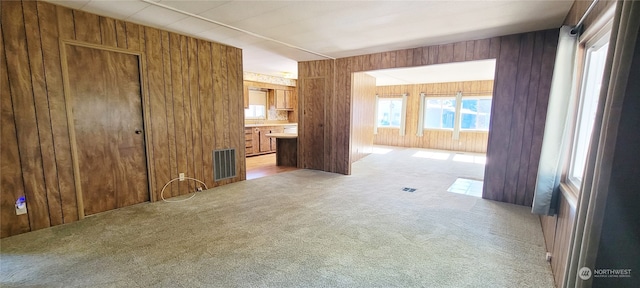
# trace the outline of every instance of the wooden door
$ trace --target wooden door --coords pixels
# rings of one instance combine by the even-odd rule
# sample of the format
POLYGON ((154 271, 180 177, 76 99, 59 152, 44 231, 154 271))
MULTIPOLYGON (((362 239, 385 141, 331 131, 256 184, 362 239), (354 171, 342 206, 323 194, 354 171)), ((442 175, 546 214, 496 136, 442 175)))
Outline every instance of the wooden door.
POLYGON ((325 96, 327 92, 327 80, 322 77, 317 78, 308 78, 304 79, 300 89, 303 89, 302 95, 304 95, 303 119, 301 128, 304 136, 302 140, 305 143, 298 143, 304 147, 302 157, 302 168, 311 169, 324 170, 324 134, 325 96))
POLYGON ((75 135, 76 159, 78 167, 85 216, 138 203, 149 201, 148 182, 143 128, 142 104, 139 59, 136 55, 66 44, 69 88, 69 99, 72 110, 72 118, 75 135))

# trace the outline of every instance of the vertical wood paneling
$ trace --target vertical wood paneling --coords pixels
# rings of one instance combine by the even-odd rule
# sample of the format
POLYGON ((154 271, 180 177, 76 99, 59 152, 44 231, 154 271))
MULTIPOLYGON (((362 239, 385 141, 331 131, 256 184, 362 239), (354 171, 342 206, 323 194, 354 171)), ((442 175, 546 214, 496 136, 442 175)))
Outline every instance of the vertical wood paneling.
POLYGON ((63 223, 63 218, 60 200, 60 195, 52 132, 51 123, 51 118, 49 112, 49 105, 47 96, 40 31, 38 20, 37 3, 31 1, 27 2, 23 2, 28 53, 35 106, 36 117, 38 124, 38 131, 46 191, 46 195, 51 225, 58 225, 63 223))
POLYGON ((126 32, 125 36, 126 38, 126 44, 128 49, 136 51, 140 51, 141 49, 141 38, 140 36, 141 30, 139 25, 132 23, 128 22, 125 24, 126 32))
MULTIPOLYGON (((12 212, 17 193, 24 193, 27 197, 28 215, 19 217, 2 215, 2 237, 59 224, 79 219, 71 154, 71 141, 68 130, 59 45, 59 39, 78 40, 107 48, 111 47, 143 52, 140 83, 142 88, 146 140, 149 144, 147 151, 152 200, 157 200, 162 186, 179 172, 205 181, 209 187, 213 187, 211 153, 216 144, 242 151, 244 147, 241 131, 244 120, 240 103, 242 79, 241 50, 216 44, 217 52, 212 50, 209 42, 131 23, 74 10, 44 2, 2 1, 2 46, 3 69, 6 82, 1 88, 3 110, 2 187, 1 198, 2 211, 12 212), (214 129, 214 106, 222 109, 221 127, 214 129), (214 83, 220 84, 214 96, 214 83), (214 73, 213 65, 217 65, 221 68, 214 73), (15 140, 10 147, 12 130, 15 140), (11 162, 18 166, 5 165, 11 162)), ((164 194, 168 197, 189 193, 195 189, 195 184, 176 183, 181 189, 170 189, 164 194)), ((217 184, 224 184, 244 179, 244 157, 242 153, 236 161, 241 175, 217 184)))
POLYGON ((453 62, 458 62, 465 61, 466 57, 466 54, 467 42, 458 42, 454 44, 453 57, 453 62))
POLYGON ((188 44, 189 69, 190 87, 191 110, 192 116, 191 120, 192 126, 192 130, 191 135, 193 143, 194 174, 196 179, 204 181, 204 165, 202 165, 203 153, 202 143, 203 143, 201 122, 202 112, 200 104, 200 84, 199 69, 200 65, 199 60, 197 57, 199 49, 197 39, 189 37, 188 44), (194 79, 198 79, 198 81, 194 81, 194 79))
MULTIPOLYGON (((535 124, 537 97, 538 99, 538 88, 541 75, 540 69, 531 69, 529 91, 527 92, 526 113, 522 143, 531 144, 534 136, 533 132, 535 124)), ((519 168, 518 183, 516 193, 517 194, 516 199, 524 202, 525 196, 529 193, 533 193, 533 187, 527 186, 527 181, 529 173, 529 167, 532 165, 521 165, 519 168)), ((532 58, 532 63, 540 63, 542 59, 544 43, 545 42, 544 33, 538 31, 535 35, 535 41, 532 58)), ((528 163, 531 151, 531 145, 523 145, 520 158, 517 162, 522 163, 528 163)))
MULTIPOLYGON (((172 90, 173 107, 171 107, 173 113, 175 142, 175 157, 176 169, 174 178, 178 177, 179 173, 184 173, 187 175, 186 141, 185 136, 184 113, 185 115, 183 83, 182 65, 181 36, 172 32, 169 37, 170 67, 172 90)), ((178 181, 174 187, 178 190, 173 192, 174 195, 182 195, 187 193, 187 182, 182 182, 178 181)))
POLYGON ((542 59, 540 63, 541 77, 539 81, 538 94, 536 98, 536 112, 529 161, 527 162, 529 173, 526 186, 531 187, 525 195, 524 201, 521 205, 531 206, 533 199, 533 195, 538 168, 546 118, 553 69, 555 62, 556 53, 559 30, 547 30, 544 37, 545 39, 542 59))
MULTIPOLYGON (((373 134, 373 122, 370 120, 375 118, 376 86, 376 79, 362 72, 353 74, 351 83, 348 85, 352 87, 353 104, 352 117, 351 123, 352 145, 351 161, 354 162, 371 153, 374 135, 373 134)), ((349 62, 347 59, 337 61, 344 63, 349 62)), ((337 66, 341 68, 346 69, 343 67, 337 66)))
POLYGON ((41 192, 46 191, 42 159, 39 142, 36 113, 30 71, 22 6, 22 2, 2 1, 1 18, 7 63, 7 67, 12 101, 14 111, 15 119, 24 186, 31 229, 38 229, 45 228, 50 226, 49 212, 46 193, 41 192))
POLYGON ((454 45, 456 44, 445 44, 443 45, 439 45, 437 62, 438 64, 445 63, 449 63, 454 62, 454 45))
POLYGON ((504 199, 505 176, 508 154, 503 152, 509 148, 510 124, 512 120, 512 113, 516 83, 512 77, 517 74, 518 62, 520 46, 520 39, 519 35, 505 36, 501 43, 501 48, 502 52, 497 60, 495 88, 492 104, 491 119, 489 137, 489 148, 486 154, 491 155, 490 161, 487 161, 486 170, 492 171, 485 175, 483 197, 488 199, 495 200, 504 199), (496 79, 510 79, 510 81, 499 81, 496 79), (492 137, 492 134, 500 135, 492 137))
MULTIPOLYGON (((239 58, 237 53, 237 49, 229 47, 224 47, 226 54, 221 56, 228 62, 227 67, 227 95, 235 95, 232 97, 226 97, 228 105, 226 109, 227 117, 225 130, 229 136, 229 142, 225 148, 240 147, 245 147, 244 127, 238 124, 244 122, 237 116, 244 113, 231 113, 231 111, 239 111, 239 109, 243 109, 243 98, 236 96, 243 94, 242 89, 242 77, 239 78, 242 72, 238 63, 239 58)), ((236 156, 241 159, 245 158, 244 153, 247 149, 236 149, 236 156)), ((240 175, 242 170, 243 165, 236 165, 236 170, 240 175)))
MULTIPOLYGON (((533 65, 532 60, 535 34, 530 33, 522 36, 521 41, 520 55, 518 61, 517 74, 515 78, 515 82, 516 86, 514 96, 513 94, 514 102, 512 107, 513 115, 511 120, 510 135, 507 157, 509 159, 520 159, 523 143, 523 134, 525 129, 526 105, 530 82, 530 78, 533 65)), ((505 186, 504 191, 514 191, 514 193, 505 193, 505 198, 508 203, 524 203, 524 194, 518 200, 517 185, 518 176, 521 163, 518 161, 508 161, 506 165, 505 186)))
MULTIPOLYGON (((182 103, 184 111, 183 117, 183 130, 178 133, 180 137, 184 137, 184 147, 178 146, 181 154, 185 159, 185 176, 194 178, 195 176, 193 154, 193 149, 192 126, 191 121, 192 117, 190 76, 189 73, 189 61, 188 38, 185 36, 180 36, 180 51, 181 65, 180 69, 182 77, 183 92, 182 99, 182 103)), ((195 191, 197 183, 193 183, 193 181, 187 181, 185 185, 186 191, 187 193, 195 191)))
POLYGON ((2 189, 2 194, 0 198, 0 232, 0 237, 5 237, 30 231, 29 217, 27 214, 21 215, 16 215, 13 208, 15 201, 25 193, 22 175, 15 121, 7 70, 2 28, 0 30, 0 104, 1 112, 0 116, 1 126, 0 132, 2 139, 2 149, 0 149, 1 158, 0 181, 2 189))
POLYGON ((74 40, 76 39, 75 24, 73 10, 60 6, 53 6, 55 7, 58 20, 59 36, 62 39, 67 39, 74 40))
POLYGON ((164 112, 166 107, 164 93, 164 76, 162 63, 162 52, 160 31, 153 28, 145 28, 147 66, 147 77, 150 97, 151 127, 149 127, 153 136, 152 141, 152 146, 154 158, 153 160, 155 169, 155 188, 157 199, 160 199, 160 192, 165 183, 170 180, 170 171, 167 163, 169 162, 168 149, 165 145, 165 140, 167 132, 166 116, 164 112))
POLYGON ((119 20, 115 20, 115 30, 117 46, 119 48, 127 49, 128 48, 127 44, 126 25, 127 24, 123 21, 119 20))
POLYGON ((211 48, 212 44, 202 40, 198 40, 199 90, 200 115, 202 139, 203 177, 203 181, 210 187, 214 187, 213 174, 213 165, 212 152, 215 148, 214 129, 214 116, 215 112, 213 107, 214 91, 212 80, 212 69, 211 48))
POLYGON ((475 60, 486 59, 490 59, 491 39, 480 39, 482 40, 477 40, 475 41, 474 50, 474 55, 473 59, 475 60))
POLYGON ((47 90, 47 94, 49 105, 55 153, 55 159, 57 167, 58 177, 63 218, 64 223, 68 223, 78 219, 78 211, 74 204, 76 203, 76 195, 74 178, 72 165, 71 150, 68 127, 67 114, 63 90, 63 82, 61 69, 59 43, 57 39, 58 35, 59 20, 56 6, 37 2, 41 34, 42 49, 47 90))
POLYGON ((558 205, 558 214, 554 216, 540 216, 540 219, 546 246, 548 252, 552 253, 551 263, 551 267, 555 281, 556 287, 563 287, 566 270, 566 264, 568 260, 570 246, 572 241, 571 236, 575 219, 576 210, 573 204, 569 202, 564 193, 560 193, 558 205))
POLYGON ((101 44, 102 41, 99 16, 97 15, 82 11, 77 10, 73 10, 73 14, 74 24, 76 34, 75 35, 77 40, 94 44, 101 44))
POLYGON ((99 17, 101 32, 102 39, 102 44, 109 47, 118 47, 117 41, 116 28, 115 20, 110 18, 99 17))
POLYGON ((468 41, 466 42, 465 59, 463 60, 467 61, 471 61, 474 60, 475 46, 475 42, 477 41, 468 41))
MULTIPOLYGON (((212 75, 217 77, 212 78, 213 88, 212 106, 213 108, 213 135, 215 142, 214 147, 216 150, 225 148, 227 140, 223 139, 225 126, 225 111, 228 106, 224 103, 222 94, 225 90, 224 86, 226 86, 226 76, 227 72, 224 70, 223 65, 226 65, 221 58, 221 54, 224 53, 224 48, 217 44, 211 44, 211 49, 212 75)), ((214 184, 219 185, 219 182, 214 184)), ((214 173, 213 169, 211 173, 214 173)))
MULTIPOLYGON (((174 76, 172 73, 171 67, 172 55, 174 55, 174 51, 171 51, 169 35, 169 32, 165 31, 161 31, 161 35, 162 57, 163 61, 164 83, 165 111, 165 116, 167 120, 167 144, 165 149, 168 149, 170 172, 168 180, 178 177, 176 150, 176 136, 174 110, 174 96, 173 91, 174 87, 173 82, 174 76)), ((179 182, 172 182, 169 188, 167 187, 167 195, 171 196, 175 196, 179 195, 179 182)))

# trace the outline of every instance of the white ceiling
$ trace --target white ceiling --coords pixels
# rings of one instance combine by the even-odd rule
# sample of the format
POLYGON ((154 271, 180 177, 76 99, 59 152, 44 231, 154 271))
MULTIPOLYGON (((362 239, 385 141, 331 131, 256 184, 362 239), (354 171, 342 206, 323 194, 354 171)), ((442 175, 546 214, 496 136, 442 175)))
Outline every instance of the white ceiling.
POLYGON ((245 71, 277 76, 287 72, 297 75, 297 61, 327 59, 321 55, 336 58, 483 38, 560 27, 574 0, 514 0, 498 1, 492 0, 370 1, 234 1, 146 0, 45 0, 53 3, 98 14, 193 36, 208 40, 242 48, 245 71), (212 23, 211 21, 237 28, 233 29, 212 23))
POLYGON ((490 59, 486 60, 471 61, 406 68, 389 69, 370 71, 365 73, 376 78, 376 86, 400 85, 415 84, 441 83, 467 81, 488 80, 493 80, 495 75, 495 59, 490 59))

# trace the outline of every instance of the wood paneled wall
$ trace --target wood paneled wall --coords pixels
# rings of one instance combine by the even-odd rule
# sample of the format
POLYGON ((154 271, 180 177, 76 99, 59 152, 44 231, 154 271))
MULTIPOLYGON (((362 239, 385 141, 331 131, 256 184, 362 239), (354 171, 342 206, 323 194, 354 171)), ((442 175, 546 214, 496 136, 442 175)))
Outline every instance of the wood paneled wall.
POLYGON ((372 145, 374 142, 373 128, 374 130, 374 121, 376 113, 375 109, 376 105, 376 79, 373 77, 363 72, 352 74, 352 92, 353 102, 351 116, 352 116, 351 125, 351 163, 352 163, 364 157, 372 152, 372 145))
POLYGON ((437 149, 482 153, 486 152, 488 137, 488 132, 478 131, 461 131, 459 140, 452 140, 453 132, 445 130, 423 130, 423 136, 417 136, 418 126, 418 120, 420 109, 420 93, 426 93, 427 97, 439 97, 448 96, 455 97, 456 93, 460 91, 463 95, 467 94, 492 96, 493 87, 493 80, 487 80, 485 81, 472 81, 428 84, 381 86, 376 87, 376 92, 381 98, 385 95, 399 95, 404 93, 408 93, 407 102, 406 130, 404 136, 399 136, 399 129, 389 128, 378 128, 378 132, 374 137, 374 144, 383 145, 437 149))
MULTIPOLYGON (((340 155, 349 156, 343 154, 349 147, 349 134, 335 135, 335 131, 350 131, 350 127, 336 126, 340 117, 350 117, 350 110, 345 110, 345 106, 340 109, 327 109, 335 105, 334 80, 334 74, 335 62, 331 60, 322 60, 309 62, 299 62, 298 74, 305 76, 298 79, 298 128, 298 168, 313 169, 333 172, 340 171, 336 167, 339 163, 343 163, 342 159, 337 160, 335 156, 340 155), (334 151, 338 148, 342 153, 334 151)), ((341 121, 341 125, 350 125, 350 121, 341 121)))
POLYGON ((353 102, 351 92, 351 73, 390 68, 408 67, 486 59, 496 59, 497 65, 494 90, 491 126, 488 142, 483 198, 523 205, 531 205, 533 191, 546 115, 546 111, 558 37, 559 28, 543 31, 438 45, 329 60, 299 62, 299 80, 302 84, 299 91, 300 110, 310 109, 307 98, 325 97, 321 102, 323 106, 313 108, 325 117, 311 117, 300 121, 309 126, 327 124, 323 134, 299 134, 299 150, 308 150, 313 144, 315 153, 300 155, 299 161, 311 162, 329 158, 332 162, 320 170, 345 174, 350 174, 352 154, 350 123, 352 119, 350 113, 353 102), (305 81, 318 81, 317 78, 329 81, 325 86, 334 91, 324 90, 320 94, 303 88, 305 81), (325 140, 323 147, 316 147, 321 139, 325 140))
POLYGON ((559 198, 558 214, 555 216, 540 216, 547 251, 552 254, 551 265, 556 287, 563 288, 565 272, 567 268, 567 264, 570 246, 572 241, 571 235, 574 225, 576 213, 576 205, 575 200, 570 202, 564 191, 559 198))
MULTIPOLYGON (((148 120, 145 124, 152 201, 159 199, 159 193, 164 184, 182 172, 187 176, 203 180, 210 187, 242 180, 245 174, 244 158, 242 84, 242 57, 240 49, 50 4, 32 1, 1 1, 1 5, 0 92, 2 102, 2 158, 1 225, 2 237, 79 220, 71 152, 71 145, 65 101, 59 40, 74 40, 110 49, 124 49, 142 54, 143 112, 148 120), (236 148, 238 177, 218 182, 213 181, 212 150, 223 148, 236 148), (14 202, 21 195, 26 195, 28 215, 15 216, 14 202)), ((195 185, 183 183, 168 187, 164 197, 181 195, 193 191, 195 185)))

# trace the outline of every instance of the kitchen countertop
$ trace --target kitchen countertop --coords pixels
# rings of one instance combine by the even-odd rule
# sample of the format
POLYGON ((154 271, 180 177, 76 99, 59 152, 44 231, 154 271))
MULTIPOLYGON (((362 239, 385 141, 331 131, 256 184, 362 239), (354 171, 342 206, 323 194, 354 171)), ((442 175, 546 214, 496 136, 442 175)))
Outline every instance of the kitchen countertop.
POLYGON ((299 124, 295 123, 276 123, 268 124, 270 123, 266 123, 262 124, 245 124, 244 128, 245 127, 259 127, 276 126, 296 126, 299 124))
POLYGON ((298 137, 298 134, 296 133, 268 133, 270 134, 265 134, 266 137, 280 138, 285 139, 294 139, 298 137))

